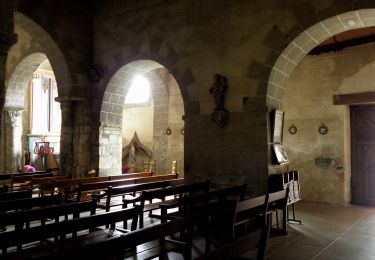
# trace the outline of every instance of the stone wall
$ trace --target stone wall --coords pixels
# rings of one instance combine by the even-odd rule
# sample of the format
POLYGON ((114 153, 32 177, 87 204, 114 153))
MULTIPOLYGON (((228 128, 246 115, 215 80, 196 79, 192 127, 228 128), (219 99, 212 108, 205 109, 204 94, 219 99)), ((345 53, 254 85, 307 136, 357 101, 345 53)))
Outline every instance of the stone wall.
POLYGON ((100 139, 99 138, 100 150, 99 167, 100 171, 99 172, 99 176, 117 175, 121 175, 121 163, 122 157, 121 159, 122 149, 122 135, 121 128, 106 127, 102 126, 99 133, 100 139))
POLYGON ((302 195, 304 200, 321 203, 346 204, 350 202, 350 180, 351 172, 350 149, 350 115, 348 106, 333 106, 333 95, 340 94, 371 92, 375 91, 374 73, 375 69, 375 44, 371 43, 345 49, 341 51, 328 53, 315 56, 306 56, 293 72, 286 86, 283 109, 286 113, 284 133, 285 139, 285 144, 292 168, 299 170, 301 175, 302 195), (335 160, 329 167, 320 167, 315 162, 315 158, 325 158, 335 160), (321 124, 325 124, 329 130, 326 135, 319 134, 318 129, 321 124), (295 135, 288 134, 288 128, 293 124, 299 129, 295 135), (343 166, 345 170, 341 170, 338 166, 343 166))

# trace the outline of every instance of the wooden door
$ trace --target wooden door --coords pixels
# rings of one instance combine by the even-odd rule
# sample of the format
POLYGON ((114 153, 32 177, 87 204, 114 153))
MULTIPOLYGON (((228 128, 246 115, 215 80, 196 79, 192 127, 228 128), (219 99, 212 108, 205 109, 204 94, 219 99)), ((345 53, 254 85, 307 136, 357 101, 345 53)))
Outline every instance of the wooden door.
POLYGON ((365 105, 363 106, 351 106, 351 157, 352 168, 351 184, 352 204, 375 205, 375 105, 365 105))

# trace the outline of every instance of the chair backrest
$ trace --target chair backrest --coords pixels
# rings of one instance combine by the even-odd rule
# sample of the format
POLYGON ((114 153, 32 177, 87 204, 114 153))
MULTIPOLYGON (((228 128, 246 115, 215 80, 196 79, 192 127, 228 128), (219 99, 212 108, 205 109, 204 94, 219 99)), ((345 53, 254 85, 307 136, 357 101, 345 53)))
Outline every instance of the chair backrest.
POLYGON ((269 232, 269 226, 265 224, 261 227, 260 227, 252 232, 232 241, 232 242, 228 243, 221 247, 203 256, 196 258, 198 260, 208 260, 215 259, 226 260, 230 260, 234 259, 239 256, 248 251, 258 248, 257 255, 257 260, 261 260, 264 259, 265 251, 266 246, 269 232))

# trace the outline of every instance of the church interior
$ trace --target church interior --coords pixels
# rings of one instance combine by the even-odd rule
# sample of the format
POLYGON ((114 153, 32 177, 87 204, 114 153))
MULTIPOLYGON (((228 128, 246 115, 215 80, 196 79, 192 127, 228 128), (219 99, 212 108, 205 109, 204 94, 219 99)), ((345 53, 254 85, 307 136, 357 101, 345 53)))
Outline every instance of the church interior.
POLYGON ((264 1, 192 0, 0 0, 0 257, 12 259, 58 259, 94 257, 98 259, 243 259, 374 259, 375 177, 375 2, 371 0, 268 0, 264 1))

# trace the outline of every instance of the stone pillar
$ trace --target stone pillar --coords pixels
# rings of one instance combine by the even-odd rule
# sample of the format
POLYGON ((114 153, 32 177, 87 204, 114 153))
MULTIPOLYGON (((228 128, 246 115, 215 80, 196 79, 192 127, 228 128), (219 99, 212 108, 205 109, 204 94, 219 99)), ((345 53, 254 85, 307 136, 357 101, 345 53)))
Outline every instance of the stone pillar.
POLYGON ((0 170, 3 171, 5 170, 5 164, 6 160, 5 156, 5 138, 6 140, 5 132, 5 128, 4 115, 3 111, 5 100, 5 79, 6 65, 7 55, 10 47, 16 42, 17 38, 14 32, 14 8, 16 4, 16 0, 1 0, 0 3, 0 67, 0 123, 1 121, 0 128, 0 170))
POLYGON ((6 134, 5 143, 5 158, 6 156, 5 165, 5 172, 17 172, 22 166, 21 160, 22 158, 22 140, 21 142, 22 134, 22 113, 20 109, 7 109, 7 116, 5 119, 5 136, 6 134))
POLYGON ((74 175, 73 170, 74 161, 73 138, 74 129, 73 126, 74 121, 73 110, 73 101, 64 100, 64 101, 60 100, 61 112, 62 119, 61 128, 60 150, 60 154, 59 175, 74 175))
MULTIPOLYGON (((2 0, 0 3, 0 22, 1 20, 0 27, 0 99, 0 107, 1 111, 4 107, 5 95, 5 87, 4 83, 5 79, 6 63, 7 55, 10 47, 16 42, 17 38, 14 32, 14 14, 15 0, 2 0)), ((0 115, 1 117, 1 112, 0 115)))

